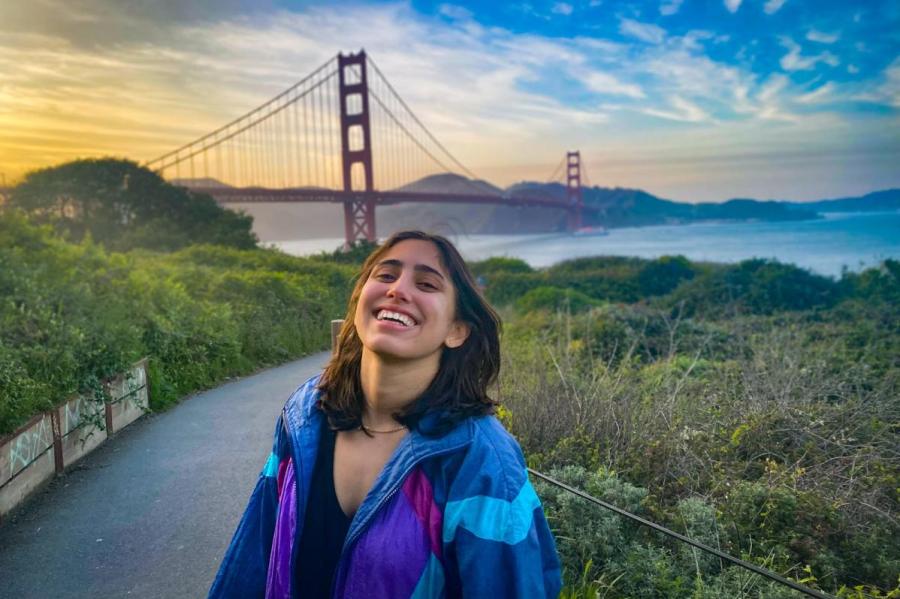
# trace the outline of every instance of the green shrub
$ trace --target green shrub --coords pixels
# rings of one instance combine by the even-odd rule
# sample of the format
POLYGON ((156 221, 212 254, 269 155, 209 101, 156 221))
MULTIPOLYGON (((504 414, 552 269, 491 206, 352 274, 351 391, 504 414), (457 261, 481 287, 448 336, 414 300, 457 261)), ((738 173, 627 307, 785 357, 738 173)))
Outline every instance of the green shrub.
POLYGON ((600 303, 582 293, 569 289, 563 289, 556 287, 541 286, 531 290, 515 302, 515 309, 522 313, 537 310, 546 310, 555 311, 560 310, 572 313, 583 312, 600 303))
POLYGON ((714 269, 681 285, 660 303, 671 307, 682 305, 687 314, 708 317, 745 313, 750 314, 771 314, 775 312, 789 310, 806 310, 833 306, 840 298, 839 284, 829 278, 814 274, 795 266, 764 259, 752 259, 722 268, 714 269))
POLYGON ((221 380, 326 348, 329 341, 328 320, 342 315, 352 280, 352 267, 316 260, 294 258, 273 251, 197 246, 166 256, 147 252, 110 253, 88 239, 75 245, 54 237, 51 230, 33 225, 18 211, 0 213, 0 356, 0 434, 10 432, 34 414, 58 403, 73 393, 100 389, 100 381, 116 374, 141 357, 148 356, 151 406, 159 409, 192 392, 215 385, 221 380))

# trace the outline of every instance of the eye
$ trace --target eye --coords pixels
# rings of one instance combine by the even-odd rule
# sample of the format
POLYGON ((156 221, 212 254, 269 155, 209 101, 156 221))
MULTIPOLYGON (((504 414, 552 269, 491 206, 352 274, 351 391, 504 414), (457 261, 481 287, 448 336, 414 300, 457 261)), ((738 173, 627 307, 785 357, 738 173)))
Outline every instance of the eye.
POLYGON ((423 288, 429 290, 438 290, 438 287, 434 284, 429 281, 425 280, 426 281, 420 281, 419 285, 423 288))
POLYGON ((372 278, 381 282, 392 282, 395 278, 393 274, 385 271, 381 271, 374 274, 372 278))

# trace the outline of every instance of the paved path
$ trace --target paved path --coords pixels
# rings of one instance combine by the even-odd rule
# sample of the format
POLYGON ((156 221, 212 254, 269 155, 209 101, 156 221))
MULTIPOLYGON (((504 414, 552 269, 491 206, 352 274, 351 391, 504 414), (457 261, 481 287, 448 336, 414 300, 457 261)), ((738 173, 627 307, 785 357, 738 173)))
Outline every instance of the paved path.
POLYGON ((290 392, 323 367, 329 354, 321 353, 223 386, 188 399, 166 413, 144 417, 79 462, 72 471, 57 480, 0 526, 0 598, 204 597, 271 446, 275 420, 290 392))

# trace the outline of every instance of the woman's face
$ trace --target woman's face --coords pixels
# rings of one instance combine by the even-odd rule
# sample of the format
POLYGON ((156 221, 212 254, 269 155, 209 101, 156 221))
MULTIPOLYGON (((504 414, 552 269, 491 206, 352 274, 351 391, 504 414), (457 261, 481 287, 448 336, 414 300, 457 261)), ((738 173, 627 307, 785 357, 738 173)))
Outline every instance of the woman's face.
POLYGON ((354 318, 354 325, 364 348, 384 358, 414 360, 429 358, 439 362, 442 347, 459 347, 465 340, 469 331, 467 324, 455 320, 456 291, 450 276, 442 265, 438 248, 431 241, 417 240, 404 240, 391 247, 375 264, 361 291, 354 318))

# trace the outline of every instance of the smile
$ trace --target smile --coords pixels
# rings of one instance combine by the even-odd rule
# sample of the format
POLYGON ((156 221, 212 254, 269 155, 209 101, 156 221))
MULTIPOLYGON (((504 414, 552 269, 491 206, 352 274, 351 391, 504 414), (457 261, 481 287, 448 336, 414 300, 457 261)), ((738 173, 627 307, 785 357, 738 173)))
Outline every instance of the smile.
POLYGON ((383 321, 385 320, 399 323, 404 326, 409 327, 413 326, 418 323, 413 318, 405 314, 387 310, 379 310, 376 315, 376 320, 383 321))

